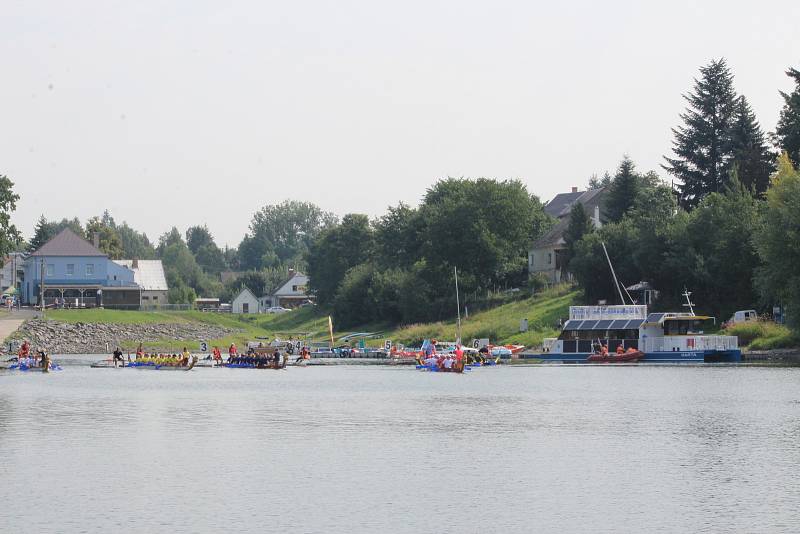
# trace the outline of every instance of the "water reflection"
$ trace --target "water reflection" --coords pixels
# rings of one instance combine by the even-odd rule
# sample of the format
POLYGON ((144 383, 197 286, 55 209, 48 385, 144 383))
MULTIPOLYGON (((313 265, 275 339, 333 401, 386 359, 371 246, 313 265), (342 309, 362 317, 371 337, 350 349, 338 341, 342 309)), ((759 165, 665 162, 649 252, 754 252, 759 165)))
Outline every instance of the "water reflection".
POLYGON ((410 369, 356 368, 292 369, 282 372, 201 369, 186 373, 91 369, 73 364, 61 374, 4 376, 0 381, 0 498, 46 494, 53 505, 30 513, 16 506, 0 507, 0 523, 7 532, 220 532, 375 532, 496 532, 743 531, 796 532, 800 526, 793 510, 800 491, 795 473, 800 456, 797 369, 673 367, 582 368, 551 367, 483 369, 461 377, 418 372, 410 369))

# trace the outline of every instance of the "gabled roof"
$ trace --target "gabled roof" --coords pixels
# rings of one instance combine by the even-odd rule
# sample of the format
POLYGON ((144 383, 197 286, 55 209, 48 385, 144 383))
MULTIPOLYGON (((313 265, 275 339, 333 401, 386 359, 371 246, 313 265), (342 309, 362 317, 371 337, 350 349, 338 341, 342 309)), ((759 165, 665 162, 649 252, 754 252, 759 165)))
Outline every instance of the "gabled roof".
POLYGON ((258 299, 253 293, 250 289, 245 286, 242 289, 232 301, 233 302, 235 301, 244 294, 246 293, 250 295, 254 300, 258 301, 258 299))
POLYGON ((558 195, 545 208, 545 210, 558 199, 561 198, 558 203, 561 207, 561 211, 553 216, 558 219, 557 223, 549 230, 533 243, 532 249, 538 249, 547 247, 563 245, 563 236, 569 224, 571 208, 574 204, 579 203, 585 207, 587 212, 590 217, 594 217, 594 208, 598 206, 601 225, 605 219, 603 207, 603 195, 605 192, 605 188, 600 188, 574 193, 566 193, 558 195), (572 199, 569 203, 566 200, 568 197, 572 199))
POLYGON ((282 293, 281 291, 287 286, 296 278, 301 277, 307 280, 308 276, 300 272, 295 272, 281 283, 277 286, 276 290, 267 296, 291 295, 293 293, 282 293))
POLYGON ((65 256, 88 257, 106 257, 108 256, 81 237, 77 235, 69 228, 66 228, 59 233, 31 254, 29 256, 65 256))
POLYGON ((585 193, 584 191, 577 191, 579 192, 561 193, 557 195, 549 202, 544 207, 544 211, 549 215, 556 218, 560 217, 563 211, 571 206, 579 197, 585 193))
POLYGON ((133 268, 133 260, 113 260, 117 264, 129 268, 134 272, 134 282, 141 287, 142 290, 149 291, 168 291, 168 286, 162 262, 161 260, 137 260, 137 267, 133 268))
POLYGON ((562 218, 549 230, 533 243, 532 248, 534 249, 538 249, 547 247, 560 245, 563 239, 563 235, 569 223, 569 218, 562 218))
POLYGON ((575 192, 558 194, 544 207, 544 211, 549 215, 556 218, 560 218, 569 216, 572 207, 577 201, 585 206, 593 203, 599 200, 599 196, 606 190, 603 188, 575 192))

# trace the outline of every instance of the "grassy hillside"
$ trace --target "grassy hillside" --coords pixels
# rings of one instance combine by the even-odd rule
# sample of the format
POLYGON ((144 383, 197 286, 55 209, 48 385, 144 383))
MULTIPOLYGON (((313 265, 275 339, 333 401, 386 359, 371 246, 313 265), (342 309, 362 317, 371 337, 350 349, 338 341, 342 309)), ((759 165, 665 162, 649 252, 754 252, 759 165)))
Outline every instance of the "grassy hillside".
MULTIPOLYGON (((76 310, 55 310, 46 312, 47 319, 70 323, 144 324, 200 322, 214 324, 236 330, 234 334, 221 339, 205 340, 212 344, 226 346, 233 342, 240 346, 250 340, 265 338, 309 337, 313 340, 323 341, 328 339, 327 316, 310 307, 283 314, 269 315, 239 315, 183 311, 170 312, 166 311, 76 310)), ((543 337, 554 336, 558 332, 554 326, 559 318, 568 316, 568 307, 576 301, 578 293, 564 288, 554 288, 531 298, 517 301, 477 313, 462 321, 462 338, 466 341, 476 338, 488 337, 492 342, 515 343, 531 346, 540 344, 543 337), (530 329, 524 333, 519 332, 520 321, 523 317, 528 319, 530 329)), ((456 336, 456 320, 441 322, 409 325, 400 327, 382 324, 367 325, 346 331, 334 330, 335 338, 354 331, 381 332, 380 339, 367 342, 371 345, 381 345, 384 338, 409 345, 418 343, 426 337, 452 341, 456 336)), ((186 343, 167 340, 153 340, 153 345, 178 348, 186 343)), ((129 348, 134 348, 135 342, 131 343, 129 348)))

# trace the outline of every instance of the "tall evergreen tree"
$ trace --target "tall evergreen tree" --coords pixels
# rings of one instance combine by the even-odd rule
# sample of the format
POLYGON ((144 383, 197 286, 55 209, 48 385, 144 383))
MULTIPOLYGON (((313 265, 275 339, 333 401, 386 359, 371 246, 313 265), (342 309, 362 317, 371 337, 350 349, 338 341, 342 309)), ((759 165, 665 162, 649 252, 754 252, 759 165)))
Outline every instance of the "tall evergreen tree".
POLYGON ((570 213, 569 222, 564 234, 564 238, 566 246, 566 254, 564 265, 568 270, 570 261, 575 257, 577 243, 586 235, 594 231, 594 226, 593 221, 580 202, 576 202, 572 207, 570 213))
POLYGON ((36 224, 34 234, 29 243, 28 250, 30 252, 37 250, 55 235, 55 231, 54 224, 47 221, 43 214, 41 215, 36 224))
POLYGON ((605 199, 605 212, 607 217, 613 222, 619 222, 635 205, 637 197, 641 188, 641 178, 636 171, 634 162, 626 155, 625 155, 619 166, 616 174, 610 184, 607 195, 605 199))
POLYGON ((787 152, 792 162, 796 165, 800 165, 800 70, 789 68, 786 74, 795 81, 795 89, 790 93, 780 92, 785 102, 781 111, 774 138, 777 146, 782 150, 787 152))
POLYGON ((731 158, 728 164, 728 171, 729 177, 735 170, 741 184, 758 195, 764 194, 769 185, 769 178, 773 168, 773 157, 766 143, 765 136, 749 104, 744 96, 737 98, 729 135, 731 158))
POLYGON ((701 77, 695 80, 693 92, 683 96, 690 105, 680 116, 684 124, 673 129, 674 137, 673 146, 674 158, 665 157, 667 164, 662 167, 679 180, 680 204, 690 210, 707 194, 720 191, 723 187, 727 164, 730 156, 730 145, 729 134, 735 110, 735 92, 733 86, 733 77, 723 57, 700 69, 701 77))

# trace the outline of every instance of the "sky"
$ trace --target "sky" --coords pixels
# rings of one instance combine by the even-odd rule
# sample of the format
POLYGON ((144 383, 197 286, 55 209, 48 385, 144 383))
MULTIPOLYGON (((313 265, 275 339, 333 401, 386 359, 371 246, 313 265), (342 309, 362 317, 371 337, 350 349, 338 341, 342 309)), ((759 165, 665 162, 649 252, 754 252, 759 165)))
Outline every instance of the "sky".
POLYGON ((735 76, 735 89, 748 98, 764 130, 774 129, 782 102, 778 91, 793 89, 786 68, 800 66, 800 4, 797 0, 644 2, 638 1, 571 2, 501 1, 235 1, 52 1, 0 0, 0 173, 9 176, 21 198, 11 219, 29 239, 38 217, 87 219, 105 210, 155 239, 170 228, 206 223, 220 245, 238 246, 256 209, 288 199, 307 200, 339 215, 355 212, 376 216, 401 201, 417 206, 428 187, 445 176, 520 179, 544 201, 573 186, 584 187, 592 174, 613 171, 625 153, 644 171, 658 168, 671 147, 672 133, 700 66, 724 56, 735 76))

